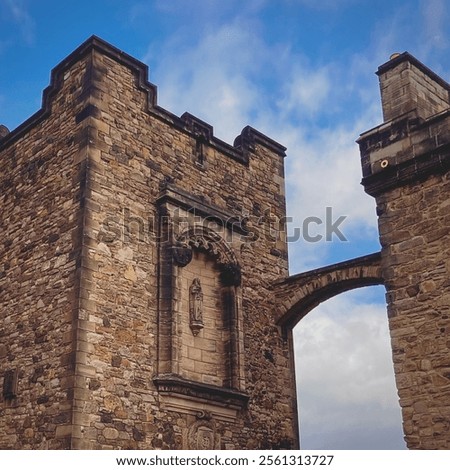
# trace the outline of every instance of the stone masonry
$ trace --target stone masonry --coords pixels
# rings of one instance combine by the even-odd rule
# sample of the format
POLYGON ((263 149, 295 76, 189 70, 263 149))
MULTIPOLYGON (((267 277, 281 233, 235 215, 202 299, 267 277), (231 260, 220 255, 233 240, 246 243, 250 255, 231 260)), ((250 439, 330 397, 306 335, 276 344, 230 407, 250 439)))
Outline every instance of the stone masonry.
POLYGON ((414 449, 450 449, 450 196, 450 114, 449 85, 407 52, 394 57, 378 69, 385 124, 363 134, 359 140, 365 190, 376 198, 382 257, 382 271, 385 284, 395 375, 403 416, 403 426, 408 447, 414 449))
POLYGON ((215 137, 211 126, 187 112, 179 118, 158 106, 156 87, 147 80, 147 66, 98 38, 93 36, 53 69, 49 86, 44 92, 42 109, 12 132, 0 125, 1 190, 0 295, 0 449, 291 449, 299 447, 291 328, 317 304, 348 289, 385 283, 396 380, 403 413, 405 438, 410 448, 450 449, 449 271, 449 180, 450 108, 448 84, 407 53, 398 55, 379 69, 385 123, 359 137, 365 190, 376 198, 382 252, 289 277, 285 233, 284 160, 286 148, 247 126, 231 146, 215 137))
POLYGON ((180 118, 156 105, 156 87, 147 81, 147 66, 94 36, 53 69, 50 86, 44 91, 43 108, 11 133, 4 132, 0 144, 2 167, 1 180, 0 303, 0 384, 3 390, 0 402, 0 448, 43 449, 233 449, 297 448, 298 442, 295 387, 291 346, 275 326, 270 281, 287 275, 287 249, 285 239, 267 234, 269 220, 283 220, 285 213, 283 164, 285 148, 250 127, 245 128, 232 146, 214 137, 212 127, 187 113, 180 118))

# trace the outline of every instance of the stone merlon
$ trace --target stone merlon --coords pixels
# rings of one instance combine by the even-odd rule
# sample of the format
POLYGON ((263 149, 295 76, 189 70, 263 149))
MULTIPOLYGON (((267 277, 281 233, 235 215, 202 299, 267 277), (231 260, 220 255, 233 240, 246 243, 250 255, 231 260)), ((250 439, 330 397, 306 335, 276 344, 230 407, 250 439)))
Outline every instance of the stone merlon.
MULTIPOLYGON (((146 107, 148 113, 184 132, 191 134, 196 139, 200 139, 212 147, 227 154, 235 160, 248 165, 250 154, 254 153, 256 143, 285 158, 287 148, 249 126, 246 126, 236 138, 233 146, 226 143, 214 136, 213 127, 188 112, 179 117, 157 105, 157 87, 148 81, 148 66, 131 56, 96 36, 92 36, 62 61, 52 70, 50 85, 44 90, 41 109, 10 133, 5 126, 0 126, 0 150, 6 147, 27 132, 51 113, 51 104, 56 93, 61 87, 65 79, 64 75, 73 65, 87 55, 96 51, 133 71, 138 89, 146 95, 146 107)), ((94 66, 91 74, 94 79, 106 73, 106 69, 98 69, 94 66)), ((95 108, 91 105, 85 112, 84 116, 88 117, 95 113, 95 108)))
POLYGON ((448 83, 407 52, 398 55, 394 54, 391 60, 379 67, 377 74, 379 78, 384 122, 401 117, 403 114, 412 112, 422 119, 426 119, 449 108, 449 95, 450 87, 448 83))

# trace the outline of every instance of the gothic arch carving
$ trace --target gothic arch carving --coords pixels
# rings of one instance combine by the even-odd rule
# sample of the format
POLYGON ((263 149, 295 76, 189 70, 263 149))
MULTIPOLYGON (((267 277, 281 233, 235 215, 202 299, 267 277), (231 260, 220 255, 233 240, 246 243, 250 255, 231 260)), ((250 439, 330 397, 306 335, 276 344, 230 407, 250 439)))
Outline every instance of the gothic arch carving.
POLYGON ((290 330, 315 307, 324 301, 334 296, 349 290, 361 287, 384 284, 381 267, 381 253, 375 253, 369 255, 304 273, 291 276, 274 284, 273 288, 275 297, 279 306, 276 315, 276 322, 286 332, 290 330))
POLYGON ((201 225, 195 225, 187 229, 178 236, 173 247, 173 254, 175 262, 180 266, 185 267, 192 259, 192 250, 195 249, 203 251, 207 253, 213 257, 221 268, 221 279, 224 284, 238 286, 241 282, 241 271, 239 263, 234 252, 223 238, 215 231, 208 227, 201 225))
POLYGON ((244 347, 240 264, 227 237, 234 237, 233 224, 219 224, 225 218, 209 215, 209 210, 218 213, 218 209, 204 206, 191 195, 172 188, 170 194, 161 197, 160 233, 162 242, 159 246, 159 286, 158 355, 157 374, 153 380, 164 399, 165 406, 179 409, 181 401, 183 412, 191 413, 205 398, 215 405, 214 413, 218 416, 225 412, 217 410, 226 409, 228 414, 246 405, 248 397, 245 393, 244 347), (184 209, 186 200, 196 204, 196 218, 190 218, 190 213, 184 209), (184 222, 192 223, 187 227, 181 227, 179 214, 184 222))

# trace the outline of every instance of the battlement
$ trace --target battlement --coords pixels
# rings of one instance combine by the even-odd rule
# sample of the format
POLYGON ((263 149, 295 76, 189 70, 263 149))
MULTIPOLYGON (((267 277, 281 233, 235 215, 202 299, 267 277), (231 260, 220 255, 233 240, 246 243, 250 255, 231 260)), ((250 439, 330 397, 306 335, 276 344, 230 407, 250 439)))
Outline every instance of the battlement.
MULTIPOLYGON (((0 126, 0 150, 8 146, 50 114, 54 96, 61 88, 67 74, 74 64, 96 51, 131 70, 135 78, 135 83, 138 89, 143 92, 146 99, 145 107, 147 112, 175 128, 191 135, 202 144, 207 144, 212 147, 238 161, 248 165, 249 155, 253 152, 255 143, 262 145, 280 156, 285 156, 286 148, 250 126, 246 126, 231 145, 214 136, 213 126, 187 112, 179 117, 157 104, 157 86, 148 80, 148 66, 135 58, 96 36, 91 36, 52 70, 50 83, 43 93, 42 108, 11 132, 4 125, 0 126)), ((107 71, 93 65, 90 78, 96 80, 107 71)), ((84 116, 96 114, 96 107, 90 105, 84 116)), ((96 87, 85 87, 87 93, 91 93, 96 87)))
POLYGON ((393 55, 390 61, 379 67, 377 72, 380 82, 384 123, 362 134, 358 140, 361 156, 363 178, 362 182, 367 192, 374 196, 390 188, 407 183, 415 179, 425 177, 431 173, 446 171, 449 166, 450 140, 450 103, 449 99, 450 85, 409 53, 393 55))

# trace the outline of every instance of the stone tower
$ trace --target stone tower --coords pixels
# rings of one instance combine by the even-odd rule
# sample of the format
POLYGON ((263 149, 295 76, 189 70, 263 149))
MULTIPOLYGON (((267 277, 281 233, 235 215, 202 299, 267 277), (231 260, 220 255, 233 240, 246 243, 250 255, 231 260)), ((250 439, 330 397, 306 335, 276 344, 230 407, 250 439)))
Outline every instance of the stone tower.
POLYGON ((147 81, 147 66, 94 36, 69 55, 52 72, 50 85, 44 92, 42 109, 9 134, 3 126, 0 143, 1 160, 0 323, 0 429, 0 448, 149 449, 298 448, 296 404, 291 348, 275 323, 270 281, 287 275, 287 249, 284 234, 285 198, 283 173, 285 148, 252 128, 245 128, 232 146, 216 138, 210 125, 187 113, 179 118, 157 105, 156 87, 147 81))
POLYGON ((362 162, 364 189, 376 199, 380 235, 382 274, 387 292, 387 303, 396 381, 402 409, 404 431, 408 448, 450 449, 450 174, 450 85, 408 53, 395 55, 378 70, 381 92, 384 123, 362 135, 359 140, 362 162))

